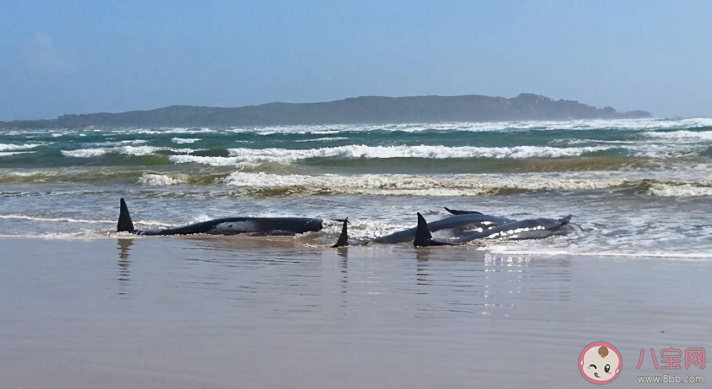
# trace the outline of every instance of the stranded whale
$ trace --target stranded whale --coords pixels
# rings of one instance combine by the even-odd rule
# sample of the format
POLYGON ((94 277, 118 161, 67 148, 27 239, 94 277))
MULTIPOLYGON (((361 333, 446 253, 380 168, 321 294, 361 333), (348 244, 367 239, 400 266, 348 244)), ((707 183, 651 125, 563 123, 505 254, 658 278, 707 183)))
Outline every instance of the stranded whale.
POLYGON ((500 238, 517 240, 528 239, 542 239, 557 234, 564 226, 568 225, 572 215, 559 219, 537 218, 511 222, 480 231, 476 231, 465 234, 457 238, 445 241, 433 240, 428 224, 419 212, 418 215, 418 225, 414 240, 414 247, 425 247, 464 244, 473 240, 489 238, 494 239, 500 238))
MULTIPOLYGON (((479 214, 461 214, 447 217, 429 224, 429 228, 431 232, 441 232, 441 235, 446 235, 450 237, 458 237, 470 232, 479 231, 496 226, 513 222, 513 220, 501 217, 479 214)), ((417 227, 400 231, 374 239, 373 242, 378 243, 399 243, 412 241, 415 238, 417 227)))
MULTIPOLYGON (((581 226, 575 223, 569 223, 564 224, 557 229, 552 232, 551 235, 566 235, 572 232, 579 232, 584 230, 581 226)), ((455 215, 474 214, 482 214, 481 212, 469 210, 456 210, 445 207, 444 209, 451 214, 455 215)), ((548 220, 553 220, 551 219, 528 219, 531 220, 539 220, 544 223, 548 220)), ((535 238, 525 238, 521 237, 518 239, 537 239, 535 238)), ((535 234, 525 234, 522 236, 533 235, 535 234)))
POLYGON ((466 234, 459 238, 452 240, 455 243, 465 243, 473 240, 486 238, 493 239, 501 238, 512 240, 537 239, 542 239, 554 235, 564 226, 568 224, 572 216, 570 215, 560 219, 550 219, 546 218, 528 219, 510 223, 491 228, 480 232, 474 232, 466 234))
POLYGON ((154 230, 136 230, 133 225, 128 208, 123 198, 120 201, 120 213, 117 228, 117 232, 128 232, 140 235, 177 235, 200 234, 225 235, 241 234, 268 235, 291 235, 314 231, 320 231, 323 226, 323 220, 316 218, 278 217, 232 217, 216 219, 174 228, 170 228, 154 230))

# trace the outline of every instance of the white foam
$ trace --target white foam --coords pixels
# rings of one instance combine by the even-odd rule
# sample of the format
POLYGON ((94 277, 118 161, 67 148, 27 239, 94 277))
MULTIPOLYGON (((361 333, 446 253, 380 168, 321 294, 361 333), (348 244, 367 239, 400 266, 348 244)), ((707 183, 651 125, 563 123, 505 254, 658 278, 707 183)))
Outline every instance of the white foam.
POLYGON ((157 174, 149 173, 145 173, 139 178, 138 182, 139 184, 149 186, 163 186, 176 185, 184 183, 184 181, 180 179, 166 175, 157 174))
POLYGON ((544 248, 534 248, 528 247, 524 250, 517 248, 518 245, 513 248, 503 245, 487 247, 487 252, 502 255, 523 255, 527 256, 536 255, 544 255, 548 256, 557 255, 569 256, 606 257, 639 258, 660 258, 680 260, 699 260, 712 258, 712 254, 708 252, 696 252, 684 253, 665 251, 642 251, 638 250, 633 252, 610 250, 603 250, 589 251, 578 249, 544 248))
POLYGON ((670 197, 685 197, 708 196, 712 196, 712 182, 706 185, 699 183, 671 183, 661 182, 659 183, 652 183, 648 190, 648 194, 657 196, 670 197))
POLYGON ((450 196, 473 196, 493 193, 498 191, 517 190, 529 191, 546 190, 588 190, 622 186, 629 181, 615 177, 608 178, 606 174, 592 174, 582 177, 572 174, 533 174, 499 175, 493 174, 420 176, 396 174, 334 175, 311 176, 307 175, 280 175, 261 173, 234 172, 219 181, 229 186, 255 190, 291 189, 291 192, 303 194, 317 194, 321 193, 340 194, 372 194, 450 196))
POLYGON ((323 137, 322 138, 306 139, 300 140, 296 140, 294 141, 298 143, 313 142, 323 142, 328 141, 343 140, 347 140, 350 138, 346 137, 323 137))
MULTIPOLYGON (((96 224, 115 224, 117 220, 102 220, 80 219, 64 217, 46 217, 26 215, 16 214, 10 214, 6 215, 0 215, 0 219, 6 219, 25 220, 46 222, 69 223, 96 224)), ((161 222, 148 220, 149 221, 139 221, 133 222, 136 224, 150 226, 168 226, 172 225, 161 222)))
POLYGON ((58 218, 43 217, 24 215, 11 214, 9 215, 0 215, 0 219, 17 219, 21 220, 42 221, 58 222, 69 223, 78 223, 97 224, 101 224, 116 223, 116 221, 100 220, 91 220, 70 218, 66 218, 62 217, 58 218))
POLYGON ((172 142, 179 144, 191 144, 197 142, 201 140, 200 138, 182 138, 174 137, 173 139, 172 137, 172 142))
MULTIPOLYGON (((377 159, 400 158, 422 158, 437 159, 460 158, 512 158, 516 159, 525 158, 545 158, 568 157, 610 149, 606 146, 588 147, 576 147, 564 148, 541 146, 491 147, 477 147, 465 146, 461 147, 429 146, 424 145, 416 146, 380 146, 350 145, 348 146, 330 147, 302 150, 275 148, 260 149, 242 148, 228 149, 229 155, 234 163, 244 162, 248 163, 279 162, 285 163, 314 158, 354 158, 377 159)), ((223 165, 226 161, 220 161, 223 165)))
POLYGON ((679 130, 681 131, 661 132, 645 132, 644 135, 651 138, 670 140, 687 141, 685 142, 696 141, 712 141, 712 131, 699 131, 679 130))
POLYGON ((32 176, 44 174, 43 172, 37 171, 31 171, 27 172, 8 172, 7 174, 8 176, 23 177, 30 177, 32 176))
POLYGON ((115 150, 122 154, 136 156, 142 156, 155 154, 156 152, 167 149, 166 148, 151 146, 123 146, 115 150))
POLYGON ((22 154, 28 154, 35 153, 32 151, 17 151, 15 152, 0 152, 0 157, 7 156, 17 155, 22 154))
POLYGON ((213 166, 236 166, 240 164, 240 162, 237 158, 225 157, 191 156, 193 155, 173 155, 169 157, 170 161, 177 164, 186 163, 196 163, 213 166))
POLYGON ((13 144, 4 144, 0 143, 0 151, 11 151, 26 150, 41 146, 46 145, 46 143, 31 143, 19 145, 13 144))
POLYGON ((692 129, 706 127, 712 127, 712 118, 665 119, 655 118, 643 118, 639 119, 589 119, 542 121, 511 121, 489 122, 458 122, 424 123, 387 124, 375 125, 355 124, 333 125, 304 125, 255 127, 226 129, 221 131, 227 133, 253 133, 261 135, 286 134, 336 134, 348 131, 366 132, 373 131, 388 131, 411 132, 436 131, 503 132, 532 131, 543 131, 564 129, 569 130, 619 130, 692 129))
POLYGON ((69 157, 82 158, 88 158, 102 156, 108 151, 104 148, 87 148, 89 149, 69 150, 61 150, 62 155, 69 157))
POLYGON ((704 152, 710 146, 702 144, 681 144, 669 143, 667 144, 642 144, 625 146, 625 149, 629 150, 632 155, 637 157, 666 158, 693 156, 699 155, 699 153, 704 152))
POLYGON ((207 128, 186 128, 176 127, 178 128, 166 129, 141 129, 129 130, 125 133, 150 134, 192 134, 209 133, 213 133, 217 131, 207 128))
POLYGON ((123 146, 108 148, 92 148, 73 150, 61 150, 62 154, 67 157, 88 158, 102 156, 108 153, 117 153, 134 156, 141 156, 152 155, 162 151, 168 151, 178 153, 190 154, 197 151, 196 149, 180 149, 164 147, 148 146, 129 146, 123 146))
POLYGON ((712 165, 700 163, 696 165, 670 165, 663 169, 645 169, 637 170, 529 173, 409 175, 405 174, 309 175, 292 174, 286 175, 237 171, 217 181, 230 186, 247 190, 261 190, 298 194, 341 194, 471 196, 528 191, 576 191, 626 187, 635 188, 645 188, 647 194, 659 196, 712 196, 712 181, 699 181, 712 176, 712 165))

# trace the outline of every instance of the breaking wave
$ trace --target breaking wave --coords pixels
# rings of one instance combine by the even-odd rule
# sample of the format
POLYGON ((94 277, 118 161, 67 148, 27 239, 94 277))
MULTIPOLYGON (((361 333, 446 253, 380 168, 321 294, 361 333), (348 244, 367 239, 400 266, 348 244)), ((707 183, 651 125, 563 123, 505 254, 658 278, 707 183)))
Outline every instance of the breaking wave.
POLYGON ((141 156, 152 155, 164 151, 179 153, 190 154, 199 150, 193 149, 180 149, 164 147, 148 146, 120 146, 122 147, 104 148, 92 148, 72 150, 61 150, 61 154, 67 157, 84 158, 89 158, 102 156, 108 153, 116 153, 134 156, 141 156))
POLYGON ((32 149, 41 146, 48 145, 45 143, 29 143, 20 145, 12 144, 4 144, 0 143, 0 151, 4 152, 5 151, 15 151, 32 149))
POLYGON ((606 130, 693 129, 705 127, 712 127, 712 118, 693 118, 674 120, 655 118, 645 118, 643 119, 591 119, 548 121, 512 121, 490 122, 455 122, 366 125, 293 125, 239 128, 233 128, 220 131, 232 133, 253 133, 265 136, 279 134, 337 134, 351 131, 358 132, 381 131, 414 133, 428 131, 454 131, 487 132, 534 131, 541 131, 565 129, 586 130, 606 130))
POLYGON ((216 166, 228 166, 246 163, 252 164, 267 162, 273 162, 286 163, 309 159, 322 158, 363 159, 416 158, 435 159, 466 158, 494 158, 498 159, 551 158, 579 156, 585 154, 610 149, 604 146, 596 147, 561 148, 555 147, 537 146, 495 147, 472 147, 468 146, 458 147, 434 146, 379 146, 352 145, 348 146, 329 147, 310 149, 296 149, 268 148, 264 149, 238 148, 228 149, 229 157, 179 156, 171 156, 170 161, 177 163, 198 163, 216 166))
POLYGON ((0 157, 7 156, 17 155, 22 154, 28 154, 35 153, 32 151, 13 151, 11 152, 0 152, 0 157))
POLYGON ((518 193, 534 191, 555 190, 589 190, 622 186, 629 182, 624 179, 617 178, 607 179, 604 174, 598 178, 578 178, 574 176, 552 175, 495 175, 491 174, 475 175, 443 176, 385 175, 370 174, 349 176, 333 175, 310 176, 306 175, 279 175, 263 173, 253 173, 235 172, 220 181, 229 186, 245 189, 251 194, 261 196, 281 196, 297 194, 402 195, 453 196, 469 196, 518 193))
POLYGON ((667 197, 703 197, 712 196, 712 182, 687 182, 665 181, 654 180, 643 180, 639 186, 641 192, 649 195, 667 197))
POLYGON ((315 142, 324 142, 340 140, 347 140, 350 138, 346 137, 320 137, 322 138, 307 139, 295 140, 294 142, 298 143, 315 142))
POLYGON ((149 186, 163 186, 176 185, 185 183, 185 180, 167 175, 149 173, 145 173, 139 178, 138 182, 139 184, 149 186))
POLYGON ((87 148, 89 149, 69 150, 61 150, 61 154, 68 157, 83 158, 88 158, 101 156, 107 153, 107 149, 103 148, 87 148))
POLYGON ((688 141, 712 141, 712 131, 699 131, 679 130, 681 131, 657 132, 653 131, 649 132, 645 132, 644 135, 651 138, 671 140, 688 141))
POLYGON ((564 192, 624 188, 639 194, 672 197, 712 196, 712 182, 691 182, 642 178, 634 174, 610 174, 595 172, 584 174, 549 173, 515 174, 492 174, 433 176, 394 174, 390 175, 365 174, 361 175, 281 175, 261 173, 234 172, 224 178, 218 178, 218 182, 246 191, 250 195, 268 197, 275 196, 332 194, 341 195, 412 195, 435 196, 467 196, 500 195, 546 191, 559 191, 564 192))
POLYGON ((201 140, 200 138, 182 138, 174 137, 171 141, 177 144, 191 144, 197 142, 201 140))

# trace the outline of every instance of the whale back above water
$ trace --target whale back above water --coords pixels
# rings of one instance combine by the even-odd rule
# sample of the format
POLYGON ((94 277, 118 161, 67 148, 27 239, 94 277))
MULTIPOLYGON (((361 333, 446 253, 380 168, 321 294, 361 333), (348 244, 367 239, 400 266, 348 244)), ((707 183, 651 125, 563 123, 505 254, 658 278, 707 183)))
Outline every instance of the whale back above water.
POLYGON ((453 242, 460 243, 464 243, 478 239, 496 239, 500 238, 512 240, 541 239, 561 233, 566 234, 560 229, 564 226, 568 225, 572 216, 570 215, 560 219, 539 218, 522 220, 501 225, 483 231, 473 232, 464 235, 459 238, 453 240, 453 242))

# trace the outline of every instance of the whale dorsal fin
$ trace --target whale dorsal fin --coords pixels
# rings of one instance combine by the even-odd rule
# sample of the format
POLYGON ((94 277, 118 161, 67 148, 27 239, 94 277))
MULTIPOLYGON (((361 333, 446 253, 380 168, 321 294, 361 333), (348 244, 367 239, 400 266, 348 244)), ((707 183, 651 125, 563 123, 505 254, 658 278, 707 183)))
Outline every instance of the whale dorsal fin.
POLYGON ((418 224, 415 235, 414 243, 414 247, 444 246, 457 245, 454 243, 437 241, 433 239, 427 223, 423 216, 419 213, 417 213, 418 219, 418 224))
POLYGON ((129 232, 133 233, 135 231, 129 212, 128 208, 123 198, 120 198, 120 212, 119 219, 117 225, 117 232, 129 232))
POLYGON ((451 209, 444 207, 445 210, 451 214, 456 215, 473 214, 477 214, 482 215, 483 213, 476 211, 459 210, 451 209))
POLYGON ((569 223, 572 217, 572 215, 569 215, 561 219, 560 220, 561 225, 564 225, 569 223))
POLYGON ((418 219, 418 223, 415 236, 414 245, 416 247, 426 247, 431 245, 432 241, 432 235, 429 229, 426 221, 422 215, 418 211, 417 215, 418 219))
POLYGON ((341 233, 336 243, 332 247, 336 248, 339 247, 344 247, 348 246, 348 216, 347 218, 343 220, 342 232, 341 233))

